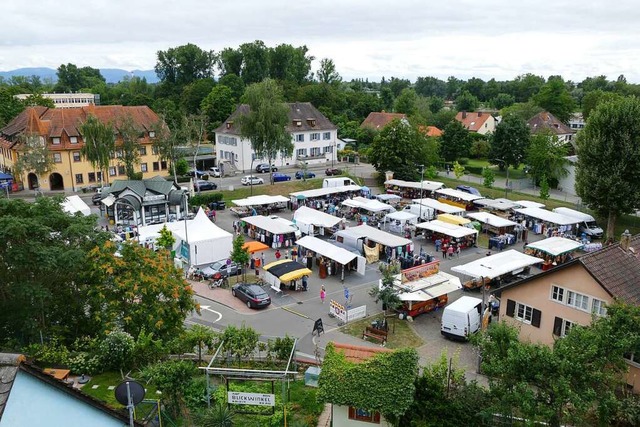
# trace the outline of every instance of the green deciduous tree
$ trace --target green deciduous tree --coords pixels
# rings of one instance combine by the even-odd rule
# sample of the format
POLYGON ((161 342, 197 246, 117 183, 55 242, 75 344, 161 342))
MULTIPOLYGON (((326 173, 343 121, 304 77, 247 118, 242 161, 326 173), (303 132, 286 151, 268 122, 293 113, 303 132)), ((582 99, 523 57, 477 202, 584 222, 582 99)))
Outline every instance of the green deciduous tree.
POLYGON ((184 398, 187 391, 193 381, 193 377, 198 371, 194 364, 190 361, 181 360, 179 361, 167 361, 148 366, 142 372, 143 378, 155 385, 162 393, 166 402, 169 406, 170 413, 175 417, 179 416, 187 413, 184 398))
POLYGON ((54 89, 57 92, 77 92, 83 89, 88 89, 100 84, 100 83, 104 84, 106 80, 104 79, 99 70, 91 67, 85 67, 79 68, 74 64, 69 63, 60 65, 57 70, 57 74, 58 80, 54 89))
POLYGON ((553 77, 541 88, 539 93, 535 95, 533 99, 537 105, 556 116, 562 122, 567 123, 571 115, 576 110, 576 105, 563 79, 559 77, 553 77))
POLYGON ((483 178, 483 186, 487 187, 488 188, 492 188, 495 181, 495 175, 493 171, 493 170, 488 167, 484 167, 483 170, 482 174, 483 178))
POLYGON ((456 177, 456 179, 460 179, 463 176, 466 168, 457 161, 456 160, 453 164, 453 170, 454 174, 456 177))
POLYGON ((167 228, 166 223, 159 232, 159 236, 156 240, 156 244, 160 247, 169 251, 172 249, 174 244, 175 244, 176 240, 171 231, 167 228))
POLYGON ((54 160, 43 137, 36 134, 27 133, 20 135, 21 142, 18 149, 20 154, 15 164, 15 168, 18 175, 28 172, 34 172, 38 175, 43 175, 52 170, 54 166, 54 160))
POLYGON ((515 115, 509 115, 502 120, 498 125, 492 138, 489 153, 489 161, 493 164, 498 164, 501 170, 505 170, 508 167, 518 168, 525 158, 530 142, 530 131, 525 121, 521 118, 515 115))
POLYGON ((550 193, 549 192, 550 188, 547 177, 546 175, 542 175, 540 179, 540 190, 539 195, 541 199, 546 200, 550 197, 550 193))
POLYGON ((436 96, 433 96, 429 98, 428 105, 429 110, 434 114, 438 113, 438 112, 444 108, 444 99, 440 97, 436 96))
POLYGON ((247 249, 243 247, 245 240, 243 234, 238 234, 233 240, 233 244, 232 251, 230 257, 239 267, 243 269, 244 275, 246 281, 246 267, 248 266, 250 257, 249 253, 247 249))
POLYGON ((557 137, 549 133, 543 133, 532 135, 529 147, 528 147, 525 161, 529 168, 529 172, 537 182, 544 176, 549 180, 557 180, 566 176, 568 172, 566 168, 568 164, 566 157, 568 153, 568 148, 558 142, 557 137))
POLYGON ((119 164, 123 165, 128 179, 134 180, 138 175, 135 170, 135 166, 140 163, 140 146, 139 141, 140 135, 144 133, 145 129, 138 128, 130 115, 119 117, 116 127, 121 140, 118 149, 122 154, 118 159, 119 164))
POLYGON ((213 89, 215 84, 212 78, 206 78, 204 79, 199 79, 188 84, 182 90, 180 98, 180 103, 183 111, 188 114, 198 114, 201 110, 201 105, 203 101, 213 89))
POLYGON ((211 129, 215 129, 227 119, 235 109, 237 100, 233 95, 233 91, 228 87, 218 83, 202 101, 200 106, 202 113, 206 115, 211 129))
POLYGON ((24 102, 14 97, 18 92, 12 88, 0 87, 0 128, 3 127, 25 109, 25 105, 24 102))
POLYGON ((99 345, 99 349, 104 368, 108 370, 114 369, 121 370, 131 367, 133 364, 133 357, 135 345, 135 341, 131 335, 125 332, 116 329, 108 332, 99 345))
POLYGON ((600 90, 595 90, 585 94, 582 100, 582 108, 583 118, 586 122, 590 116, 591 112, 601 103, 619 100, 623 97, 617 93, 611 92, 607 92, 600 90))
POLYGON ((219 79, 218 84, 221 85, 226 86, 231 89, 233 98, 237 101, 241 98, 244 93, 245 87, 244 81, 236 74, 226 74, 219 79))
POLYGON ((456 107, 458 111, 474 111, 479 107, 479 102, 478 98, 470 93, 469 91, 465 90, 460 95, 455 98, 456 107))
POLYGON ((640 133, 640 100, 634 97, 601 104, 593 111, 585 127, 578 136, 578 161, 576 171, 576 191, 588 207, 607 219, 607 237, 613 237, 617 216, 627 213, 640 206, 640 133))
POLYGON ((246 102, 249 106, 249 112, 239 118, 240 132, 243 137, 249 139, 257 158, 266 158, 270 165, 279 153, 284 157, 290 157, 293 152, 293 144, 291 135, 285 128, 289 121, 288 114, 289 107, 283 103, 281 91, 276 82, 266 78, 263 82, 254 84, 247 88, 244 95, 246 102))
POLYGON ((496 97, 491 100, 491 104, 493 108, 500 110, 506 107, 509 107, 515 103, 515 98, 513 95, 505 93, 499 93, 496 97))
POLYGON ((402 306, 402 301, 394 287, 396 277, 400 272, 399 266, 394 264, 380 264, 379 268, 382 286, 374 285, 369 291, 369 295, 374 298, 375 303, 381 302, 383 307, 385 318, 389 310, 392 312, 402 306))
POLYGON ((472 141, 469 131, 458 120, 451 120, 443 129, 443 135, 441 136, 440 155, 446 161, 453 161, 463 157, 468 157, 472 141))
POLYGON ((418 98, 416 91, 410 88, 404 88, 401 92, 395 99, 394 108, 395 112, 399 113, 403 113, 409 116, 413 115, 416 111, 416 105, 418 98))
POLYGON ((172 260, 161 254, 156 253, 137 244, 126 243, 120 246, 119 254, 116 254, 116 246, 110 242, 94 249, 87 256, 93 272, 89 280, 92 285, 87 295, 86 310, 93 321, 95 329, 107 331, 117 328, 136 336, 143 330, 153 331, 158 339, 166 339, 181 331, 184 320, 189 313, 196 308, 191 287, 185 282, 183 273, 174 266, 172 260))
POLYGON ((172 130, 165 122, 162 115, 160 120, 152 125, 152 130, 155 134, 153 141, 153 147, 162 161, 168 161, 174 176, 174 182, 177 182, 177 176, 182 174, 178 172, 177 168, 179 160, 183 157, 177 148, 185 141, 182 141, 177 130, 172 130))
POLYGON ((375 138, 371 146, 371 150, 369 154, 369 159, 378 172, 393 171, 396 178, 412 181, 418 180, 420 175, 418 165, 422 164, 426 167, 438 163, 437 151, 438 143, 435 139, 426 137, 408 122, 396 119, 386 126, 375 138))
POLYGON ((320 62, 320 66, 316 74, 317 78, 320 83, 329 84, 339 84, 342 80, 342 79, 338 72, 332 59, 327 58, 323 58, 320 62))
POLYGON ((105 124, 95 116, 90 114, 85 122, 81 124, 79 130, 82 136, 84 144, 81 149, 82 154, 92 165, 96 169, 102 172, 102 176, 108 180, 108 174, 106 172, 109 167, 111 158, 115 151, 115 139, 113 127, 109 124, 105 124))
POLYGON ((197 346, 198 350, 198 361, 202 362, 202 351, 205 347, 212 350, 218 334, 210 328, 196 323, 186 330, 184 337, 185 342, 192 349, 197 346))
POLYGON ((519 103, 513 104, 509 106, 502 108, 500 112, 500 116, 505 117, 511 115, 515 115, 519 117, 526 122, 532 118, 537 114, 543 110, 543 109, 530 100, 529 102, 519 103))

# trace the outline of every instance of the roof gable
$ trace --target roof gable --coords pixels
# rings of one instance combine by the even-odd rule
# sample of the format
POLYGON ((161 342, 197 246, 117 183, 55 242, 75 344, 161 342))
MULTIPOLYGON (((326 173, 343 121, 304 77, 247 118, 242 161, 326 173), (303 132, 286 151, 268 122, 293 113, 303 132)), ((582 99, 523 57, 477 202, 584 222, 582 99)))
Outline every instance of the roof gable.
POLYGON ((485 112, 466 112, 458 112, 455 119, 462 123, 464 127, 470 131, 476 131, 480 130, 486 121, 493 118, 492 114, 485 112))
POLYGON ((438 128, 434 126, 419 126, 418 130, 428 137, 439 137, 443 135, 443 131, 438 128))
POLYGON ((370 128, 376 130, 380 130, 390 123, 395 119, 406 119, 406 115, 399 113, 389 113, 382 111, 384 112, 370 112, 366 119, 362 123, 360 126, 362 128, 370 128))
POLYGON ((575 133, 572 129, 562 122, 549 112, 544 111, 537 114, 527 122, 527 124, 531 130, 532 133, 536 133, 548 131, 556 135, 572 134, 575 133))

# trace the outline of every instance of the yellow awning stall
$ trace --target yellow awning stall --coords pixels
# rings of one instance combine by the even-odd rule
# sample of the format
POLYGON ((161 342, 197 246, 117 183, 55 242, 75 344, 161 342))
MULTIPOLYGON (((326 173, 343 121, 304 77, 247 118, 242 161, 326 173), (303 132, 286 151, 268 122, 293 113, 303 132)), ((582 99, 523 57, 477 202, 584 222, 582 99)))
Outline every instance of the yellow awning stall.
POLYGON ((457 215, 447 214, 439 214, 437 217, 438 220, 452 224, 457 225, 463 226, 468 224, 472 222, 468 219, 457 215))
POLYGON ((267 264, 264 268, 266 273, 264 279, 269 283, 276 284, 276 280, 278 281, 277 286, 281 282, 288 282, 302 278, 304 276, 308 276, 312 274, 312 271, 302 264, 290 259, 284 259, 267 264))

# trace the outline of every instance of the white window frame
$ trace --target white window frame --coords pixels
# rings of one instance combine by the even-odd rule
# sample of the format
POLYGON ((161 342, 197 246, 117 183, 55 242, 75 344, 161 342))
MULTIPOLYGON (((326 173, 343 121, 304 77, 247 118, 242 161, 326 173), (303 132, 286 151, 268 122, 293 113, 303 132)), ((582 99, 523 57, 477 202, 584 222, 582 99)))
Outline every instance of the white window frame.
POLYGON ((141 163, 141 172, 144 173, 148 172, 148 164, 146 163, 141 163))
POLYGON ((331 138, 331 132, 324 132, 323 135, 323 140, 330 140, 331 138))
POLYGON ((76 136, 71 136, 70 139, 70 143, 73 144, 77 144, 78 142, 78 140, 76 136))
POLYGON ((566 294, 566 289, 560 286, 556 285, 552 285, 551 288, 551 293, 550 298, 554 301, 561 303, 564 303, 564 299, 566 294))
POLYGON ((526 324, 531 325, 533 317, 533 307, 523 304, 519 302, 515 302, 514 318, 526 324), (522 315, 520 312, 522 309, 522 315))
POLYGON ((605 316, 607 315, 606 302, 602 300, 596 298, 592 298, 591 306, 591 310, 593 314, 595 314, 599 316, 605 316))
POLYGON ((296 142, 303 142, 305 141, 304 134, 296 134, 295 139, 296 137, 296 142))
POLYGON ((566 305, 570 306, 579 310, 585 311, 589 311, 590 303, 590 298, 586 295, 573 291, 567 289, 566 301, 566 305))
POLYGON ((311 133, 310 136, 310 141, 319 141, 321 138, 321 134, 318 132, 314 133, 311 133))
POLYGON ((112 176, 116 176, 117 172, 116 167, 112 166, 108 169, 109 176, 114 177, 112 176))
POLYGON ((60 145, 61 143, 61 138, 59 137, 52 137, 52 144, 55 145, 60 145))
POLYGON ((155 131, 149 131, 149 138, 154 138, 155 136, 155 131))
POLYGON ((566 319, 562 318, 562 324, 560 333, 561 333, 560 337, 564 337, 570 332, 571 328, 572 328, 577 325, 577 323, 570 321, 566 319))
POLYGON ((307 149, 305 148, 298 148, 296 152, 297 157, 306 157, 307 155, 307 149))
POLYGON ((60 153, 53 153, 53 162, 56 163, 62 163, 62 154, 60 153))

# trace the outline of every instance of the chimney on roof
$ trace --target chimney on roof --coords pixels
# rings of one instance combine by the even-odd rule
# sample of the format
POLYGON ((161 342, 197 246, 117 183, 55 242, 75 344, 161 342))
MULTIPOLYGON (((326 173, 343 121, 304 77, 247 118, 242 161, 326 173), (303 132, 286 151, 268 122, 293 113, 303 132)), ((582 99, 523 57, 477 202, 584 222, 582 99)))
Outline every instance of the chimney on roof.
POLYGON ((464 110, 462 113, 462 119, 466 119, 467 115, 467 114, 464 110))
POLYGON ((478 117, 482 117, 482 112, 479 112, 477 113, 478 117))
POLYGON ((631 234, 628 229, 621 235, 620 246, 624 251, 628 251, 630 247, 631 239, 631 234))

